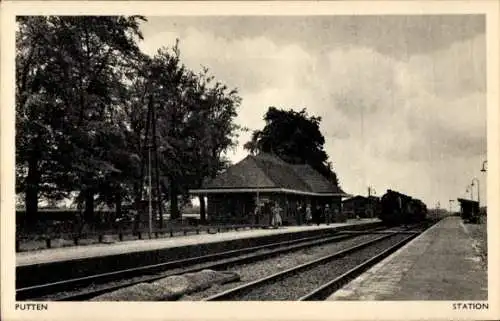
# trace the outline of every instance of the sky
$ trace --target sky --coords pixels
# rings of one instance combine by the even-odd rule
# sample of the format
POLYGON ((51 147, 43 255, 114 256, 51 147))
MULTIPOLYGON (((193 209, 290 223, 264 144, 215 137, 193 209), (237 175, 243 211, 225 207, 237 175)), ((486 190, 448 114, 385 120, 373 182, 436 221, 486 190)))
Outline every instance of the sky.
MULTIPOLYGON (((172 47, 178 37, 180 44, 181 58, 188 68, 197 71, 206 66, 219 81, 238 89, 242 102, 235 122, 252 130, 264 128, 263 117, 269 106, 298 110, 305 107, 310 115, 322 116, 321 130, 326 139, 325 147, 343 190, 352 195, 366 195, 370 185, 379 197, 389 188, 423 200, 431 208, 439 202, 442 208, 449 208, 449 200, 471 196, 465 190, 475 176, 480 182, 480 198, 486 200, 486 175, 480 171, 486 156, 486 59, 485 18, 481 15, 437 15, 405 16, 380 16, 216 16, 150 17, 141 27, 144 37, 139 47, 146 53, 153 54, 161 47, 172 47)), ((237 149, 227 154, 234 163, 248 155, 242 145, 249 140, 251 133, 241 133, 237 149)), ((474 199, 477 199, 477 186, 473 186, 474 199)), ((459 209, 455 201, 452 210, 459 209)))

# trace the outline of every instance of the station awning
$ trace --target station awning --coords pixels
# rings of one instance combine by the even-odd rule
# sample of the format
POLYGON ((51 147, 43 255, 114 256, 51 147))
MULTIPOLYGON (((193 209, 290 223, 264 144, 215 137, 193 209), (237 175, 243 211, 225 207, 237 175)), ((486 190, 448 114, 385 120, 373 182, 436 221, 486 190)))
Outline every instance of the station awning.
POLYGON ((193 195, 219 194, 230 193, 277 193, 290 194, 311 196, 326 197, 338 197, 345 198, 353 196, 345 193, 319 193, 282 188, 220 188, 218 189, 195 189, 189 190, 189 193, 193 195))

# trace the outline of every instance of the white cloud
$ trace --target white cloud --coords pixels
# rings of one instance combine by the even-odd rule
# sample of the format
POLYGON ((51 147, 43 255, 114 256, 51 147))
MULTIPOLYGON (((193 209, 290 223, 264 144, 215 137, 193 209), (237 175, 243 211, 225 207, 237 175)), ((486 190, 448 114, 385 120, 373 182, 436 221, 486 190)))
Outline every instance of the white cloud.
MULTIPOLYGON (((263 128, 262 118, 268 106, 301 109, 306 106, 310 113, 323 117, 322 130, 326 139, 326 149, 334 164, 343 187, 350 193, 366 193, 367 184, 373 185, 380 195, 387 188, 395 188, 422 198, 427 201, 439 199, 442 203, 458 196, 464 188, 476 167, 480 166, 486 146, 485 95, 485 38, 481 36, 454 44, 442 50, 423 55, 411 56, 405 61, 392 58, 365 47, 344 46, 330 51, 315 54, 299 43, 279 45, 264 36, 249 38, 230 39, 216 36, 209 31, 190 28, 179 34, 165 32, 147 37, 141 48, 150 54, 162 45, 174 45, 176 36, 180 38, 181 56, 189 68, 197 69, 202 65, 207 66, 217 78, 232 87, 238 87, 243 100, 237 122, 253 129, 263 128)), ((229 154, 236 162, 244 157, 243 145, 251 136, 247 132, 240 137, 240 145, 235 153, 229 154)))

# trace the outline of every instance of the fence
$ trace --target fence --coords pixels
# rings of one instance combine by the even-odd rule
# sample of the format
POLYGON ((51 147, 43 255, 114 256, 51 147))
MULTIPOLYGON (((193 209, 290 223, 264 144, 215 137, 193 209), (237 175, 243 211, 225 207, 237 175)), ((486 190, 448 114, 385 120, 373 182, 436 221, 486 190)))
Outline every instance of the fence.
POLYGON ((105 243, 113 243, 117 241, 140 240, 150 238, 171 237, 205 233, 213 234, 226 231, 262 228, 268 225, 254 225, 246 224, 244 225, 225 225, 171 226, 164 228, 153 228, 150 235, 148 228, 141 228, 136 231, 130 230, 108 231, 89 231, 78 233, 63 233, 59 234, 51 233, 47 233, 38 236, 34 239, 24 236, 20 233, 16 233, 16 252, 45 248, 63 247, 88 244, 105 243))

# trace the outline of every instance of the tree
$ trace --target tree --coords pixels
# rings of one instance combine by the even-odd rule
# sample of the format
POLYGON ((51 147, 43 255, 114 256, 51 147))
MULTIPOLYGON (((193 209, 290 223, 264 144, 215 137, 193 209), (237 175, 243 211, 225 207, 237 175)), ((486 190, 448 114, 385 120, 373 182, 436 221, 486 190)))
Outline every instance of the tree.
POLYGON ((69 16, 48 16, 44 17, 18 17, 16 73, 16 116, 17 120, 16 143, 19 150, 16 166, 20 189, 26 191, 26 207, 30 217, 36 216, 37 202, 44 174, 48 186, 59 192, 69 192, 75 189, 81 189, 81 198, 85 204, 85 215, 87 220, 92 221, 95 197, 102 182, 116 175, 121 171, 114 166, 115 155, 109 152, 120 145, 109 146, 110 142, 118 143, 123 139, 122 106, 127 94, 125 83, 133 73, 135 62, 142 57, 135 41, 142 38, 139 30, 139 23, 143 17, 69 16))
POLYGON ((332 163, 328 161, 328 156, 324 148, 325 139, 320 130, 321 117, 309 116, 305 108, 299 112, 292 110, 283 110, 270 106, 264 117, 266 124, 262 130, 257 130, 253 132, 251 140, 244 145, 244 148, 254 154, 261 152, 271 153, 277 155, 285 161, 295 164, 308 164, 333 183, 338 185, 338 181, 335 173, 332 167, 332 163))
MULTIPOLYGON (((195 115, 187 128, 187 130, 192 132, 194 138, 191 142, 196 165, 192 168, 191 175, 192 178, 190 186, 193 188, 198 188, 202 185, 204 178, 213 178, 218 173, 229 166, 229 160, 223 157, 223 153, 229 149, 237 145, 238 132, 243 129, 238 125, 234 123, 234 119, 237 115, 236 111, 241 101, 236 89, 230 90, 224 85, 217 81, 214 84, 214 77, 208 74, 208 69, 204 69, 198 76, 198 92, 194 94, 194 99, 192 105, 197 107, 199 111, 195 115)), ((200 221, 205 222, 206 218, 204 197, 200 195, 200 221)))
POLYGON ((57 157, 59 153, 56 142, 60 137, 59 133, 52 128, 52 124, 60 122, 63 116, 56 106, 59 102, 53 98, 43 84, 47 77, 52 76, 46 72, 51 62, 51 56, 47 51, 46 41, 50 34, 50 26, 46 17, 18 17, 18 29, 16 33, 16 192, 24 194, 25 201, 27 224, 32 225, 36 221, 39 197, 45 192, 50 197, 61 196, 54 187, 51 173, 57 163, 57 157))
POLYGON ((161 180, 162 192, 167 194, 171 205, 170 214, 173 219, 179 218, 180 214, 177 202, 178 195, 186 196, 190 188, 199 187, 204 178, 213 176, 225 163, 222 157, 222 152, 235 145, 235 133, 239 127, 233 123, 240 100, 236 90, 230 90, 224 85, 219 82, 214 82, 214 78, 208 74, 208 70, 204 69, 200 74, 196 74, 186 68, 181 62, 178 43, 171 49, 163 48, 151 59, 147 92, 148 110, 153 110, 149 117, 153 119, 154 135, 153 146, 155 154, 159 155, 159 173, 164 178, 161 180))
POLYGON ((97 203, 114 204, 119 216, 122 200, 134 200, 137 206, 143 200, 145 169, 148 159, 148 149, 152 149, 153 161, 154 192, 159 199, 170 199, 172 218, 179 217, 177 195, 187 196, 189 189, 199 187, 205 177, 213 176, 228 163, 222 156, 223 152, 235 145, 239 127, 233 123, 240 100, 236 90, 231 90, 208 74, 207 69, 196 75, 180 62, 180 53, 177 45, 171 50, 163 47, 153 58, 142 54, 136 44, 142 37, 138 26, 143 17, 69 16, 18 17, 16 72, 16 192, 25 195, 25 203, 29 217, 36 218, 39 196, 52 200, 78 192, 77 200, 80 208, 84 208, 84 220, 92 224, 94 218, 94 208, 97 203))

